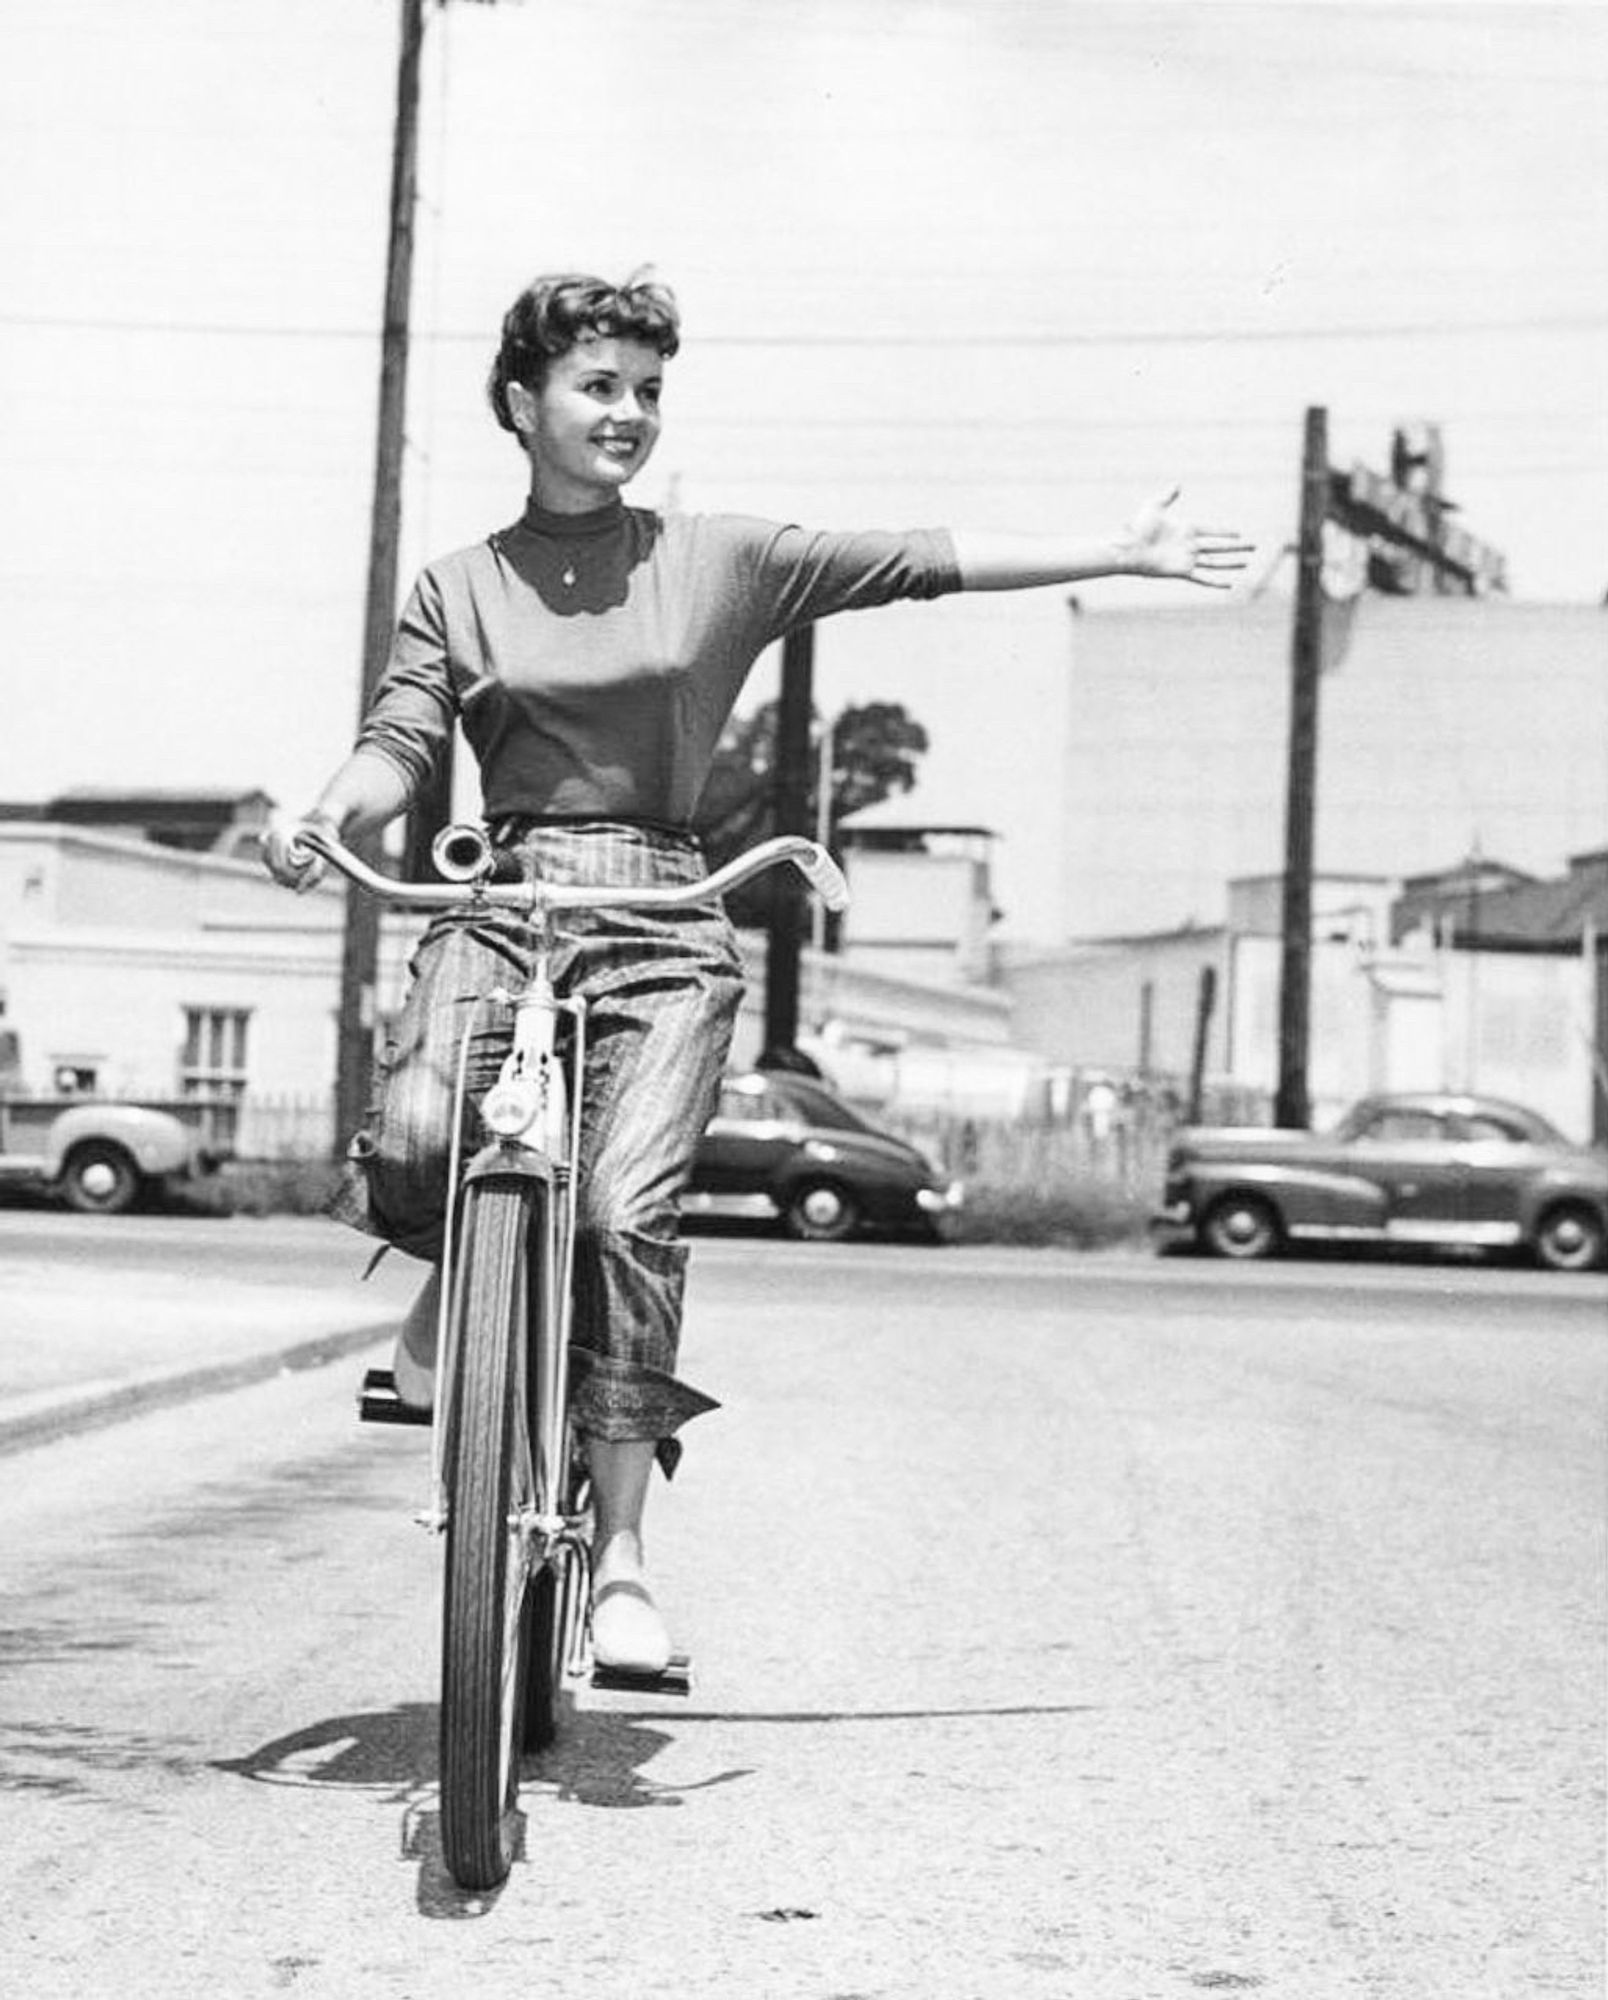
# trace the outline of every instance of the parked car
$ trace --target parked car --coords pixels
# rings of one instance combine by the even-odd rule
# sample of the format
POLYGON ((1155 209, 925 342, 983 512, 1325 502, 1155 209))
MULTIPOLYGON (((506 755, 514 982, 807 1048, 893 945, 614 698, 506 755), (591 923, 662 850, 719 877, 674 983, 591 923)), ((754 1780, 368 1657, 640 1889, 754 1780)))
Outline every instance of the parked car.
POLYGON ((1522 1251, 1555 1271, 1587 1271, 1608 1261, 1608 1154, 1568 1143, 1540 1114, 1510 1102, 1475 1096, 1424 1093, 1369 1096, 1356 1103, 1328 1133, 1244 1128, 1187 1128, 1177 1135, 1168 1157, 1163 1205, 1152 1226, 1160 1242, 1191 1240, 1213 1255, 1244 1259, 1265 1257, 1291 1244, 1415 1245, 1522 1251))
POLYGON ((818 1080, 794 1073, 768 1070, 729 1077, 723 1082, 718 1108, 699 1144, 684 1213, 778 1218, 794 1236, 811 1240, 839 1240, 867 1227, 941 1240, 962 1202, 964 1191, 918 1149, 871 1124, 818 1080))
POLYGON ((81 1213, 118 1214, 174 1185, 208 1174, 233 1155, 237 1105, 209 1099, 181 1099, 157 1105, 84 1098, 68 1099, 0 1094, 0 1183, 45 1191, 81 1213))

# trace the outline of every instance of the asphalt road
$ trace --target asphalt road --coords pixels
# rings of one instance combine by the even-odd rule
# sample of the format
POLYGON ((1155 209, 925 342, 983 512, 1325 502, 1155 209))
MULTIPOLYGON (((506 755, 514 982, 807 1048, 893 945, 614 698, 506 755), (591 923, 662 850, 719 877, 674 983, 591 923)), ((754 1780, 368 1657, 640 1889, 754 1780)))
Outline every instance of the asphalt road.
MULTIPOLYGON (((0 1721, 0 1990, 33 1999, 274 1995, 831 2000, 1159 2000, 1244 1991, 1291 2000, 1499 2000, 1602 1992, 1605 1282, 1463 1268, 1222 1264, 715 1240, 696 1247, 685 1372, 726 1406, 691 1430, 683 1472, 654 1496, 653 1557, 674 1626, 699 1666, 687 1704, 586 1695, 556 1752, 527 1768, 525 1858, 495 1898, 460 1895, 440 1866, 434 1752, 438 1546, 408 1518, 422 1497, 422 1435, 357 1430, 350 1397, 366 1354, 152 1410, 0 1457, 0 1584, 7 1608, 0 1721)), ((350 1248, 318 1225, 94 1224, 0 1215, 0 1272, 34 1342, 56 1316, 83 1346, 83 1297, 102 1296, 126 1344, 129 1298, 194 1315, 256 1298, 278 1339, 292 1298, 355 1325, 350 1248)))

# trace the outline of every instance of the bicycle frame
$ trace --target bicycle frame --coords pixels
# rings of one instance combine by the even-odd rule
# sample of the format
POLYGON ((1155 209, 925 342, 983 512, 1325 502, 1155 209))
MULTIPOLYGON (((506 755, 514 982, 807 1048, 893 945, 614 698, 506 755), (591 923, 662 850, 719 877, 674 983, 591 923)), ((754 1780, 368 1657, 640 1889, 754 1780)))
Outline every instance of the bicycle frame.
POLYGON ((551 972, 557 914, 572 908, 686 908, 712 901, 765 869, 786 861, 795 865, 829 908, 843 910, 849 899, 843 875, 823 848, 801 836, 774 837, 692 885, 649 888, 555 884, 542 881, 531 864, 518 883, 492 881, 493 851, 479 827, 448 827, 436 842, 437 866, 452 879, 440 884, 404 883, 379 874, 316 823, 298 828, 297 844, 334 865, 358 887, 397 907, 434 912, 504 909, 521 913, 529 924, 534 956, 531 975, 520 992, 494 991, 485 1002, 513 1006, 513 1038, 496 1085, 481 1099, 480 1112, 492 1138, 463 1169, 460 1157, 468 1042, 479 1010, 468 1023, 460 1053, 439 1322, 436 1416, 432 1435, 430 1504, 416 1518, 438 1532, 447 1522, 446 1458, 452 1434, 451 1394, 457 1378, 454 1227, 462 1188, 479 1176, 513 1172, 541 1179, 549 1191, 540 1243, 542 1324, 531 1328, 539 1434, 533 1440, 528 1489, 535 1497, 521 1536, 542 1561, 550 1549, 573 1547, 590 1559, 579 1517, 564 1514, 568 1349, 586 1021, 584 1001, 556 993, 551 972), (560 1049, 559 1023, 567 1015, 572 1025, 567 1058, 560 1049))
MULTIPOLYGON (((552 973, 557 913, 575 907, 697 908, 776 860, 794 861, 828 902, 844 907, 847 886, 826 853, 805 839, 775 839, 700 881, 643 889, 545 884, 528 856, 518 885, 493 883, 493 851, 480 829, 449 829, 435 844, 443 885, 399 884, 379 875, 316 823, 299 829, 292 847, 328 859, 363 889, 406 907, 465 912, 504 907, 523 916, 531 944, 530 972, 518 992, 494 990, 473 1007, 459 1047, 441 1291, 429 1506, 418 1518, 446 1535, 441 1721, 442 1839, 448 1866, 464 1886, 484 1889, 505 1879, 515 1849, 510 1820, 518 1797, 520 1753, 551 1741, 559 1687, 587 1671, 591 1558, 583 1474, 570 1452, 568 1360, 586 1046, 586 1010, 581 998, 557 993, 552 973), (512 1008, 510 1048, 479 1108, 488 1136, 464 1168, 461 1155, 470 1044, 486 1004, 512 1008)), ((636 1676, 627 1666, 597 1668, 593 1686, 689 1690, 688 1661, 677 1654, 661 1672, 636 1676)))
MULTIPOLYGON (((458 1147, 467 1108, 464 1055, 480 1012, 476 1009, 466 1027, 454 1103, 454 1137, 439 1305, 436 1419, 432 1431, 429 1506, 415 1518, 437 1532, 445 1531, 449 1510, 447 1460, 453 1437, 453 1398, 458 1378, 457 1338, 464 1319, 457 1307, 459 1249, 455 1227, 463 1191, 478 1180, 513 1175, 538 1180, 544 1189, 527 1255, 536 1277, 527 1364, 532 1372, 526 1409, 534 1421, 519 1434, 526 1457, 521 1487, 531 1497, 516 1521, 526 1574, 559 1558, 579 1565, 583 1585, 589 1576, 590 1546, 569 1486, 568 1368, 579 1148, 586 1053, 586 1007, 583 999, 558 995, 550 973, 554 934, 549 912, 533 916, 534 967, 521 991, 493 990, 483 1002, 513 1008, 511 1047, 479 1107, 489 1140, 461 1170, 458 1147), (561 1047, 560 1023, 571 1025, 567 1048, 561 1047)), ((570 1630, 566 1652, 579 1653, 579 1632, 570 1630)))

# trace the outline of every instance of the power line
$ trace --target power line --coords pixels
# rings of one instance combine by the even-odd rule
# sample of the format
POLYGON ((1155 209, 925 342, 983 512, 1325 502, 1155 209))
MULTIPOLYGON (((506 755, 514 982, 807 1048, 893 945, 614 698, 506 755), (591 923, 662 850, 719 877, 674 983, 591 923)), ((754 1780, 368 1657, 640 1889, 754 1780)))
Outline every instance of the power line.
MULTIPOLYGON (((993 329, 975 334, 920 332, 771 333, 705 332, 698 336, 699 347, 812 350, 859 350, 885 348, 972 350, 1010 348, 1045 349, 1173 345, 1214 346, 1437 338, 1598 330, 1608 327, 1608 312, 1590 312, 1462 321, 1433 321, 1276 328, 1073 330, 1019 333, 993 329)), ((345 327, 0 313, 0 325, 32 330, 217 338, 372 341, 379 337, 379 327, 345 327)), ((492 337, 488 330, 414 330, 414 341, 487 346, 492 337)))

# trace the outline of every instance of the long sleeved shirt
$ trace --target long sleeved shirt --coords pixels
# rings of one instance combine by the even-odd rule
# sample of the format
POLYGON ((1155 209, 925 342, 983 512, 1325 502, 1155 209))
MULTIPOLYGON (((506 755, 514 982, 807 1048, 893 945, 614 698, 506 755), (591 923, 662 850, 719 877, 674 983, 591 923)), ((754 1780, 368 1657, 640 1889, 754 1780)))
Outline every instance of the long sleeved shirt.
POLYGON ((741 516, 661 515, 615 501, 591 514, 559 516, 530 505, 519 523, 425 568, 403 609, 388 666, 356 740, 391 759, 414 789, 425 779, 458 717, 479 763, 487 816, 642 819, 679 826, 689 823, 726 720, 755 659, 787 631, 837 612, 942 594, 962 587, 951 539, 943 529, 878 534, 818 532, 741 516))

